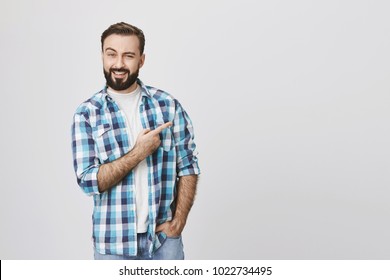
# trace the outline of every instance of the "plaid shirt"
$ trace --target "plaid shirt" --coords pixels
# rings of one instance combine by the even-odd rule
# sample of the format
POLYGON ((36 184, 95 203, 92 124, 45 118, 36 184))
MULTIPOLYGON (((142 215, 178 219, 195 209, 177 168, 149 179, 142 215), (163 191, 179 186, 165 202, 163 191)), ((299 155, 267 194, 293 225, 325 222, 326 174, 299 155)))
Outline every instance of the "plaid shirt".
MULTIPOLYGON (((134 175, 131 170, 119 183, 103 193, 99 193, 98 188, 97 175, 100 165, 113 161, 129 152, 133 147, 135 143, 131 143, 127 133, 124 113, 107 93, 106 87, 79 106, 74 116, 72 128, 72 144, 74 167, 78 184, 85 193, 94 197, 93 223, 93 238, 95 247, 100 254, 137 255, 137 240, 134 175)), ((197 153, 195 149, 193 127, 189 117, 178 101, 166 92, 145 85, 138 79, 141 90, 141 97, 140 114, 143 128, 153 129, 166 122, 170 121, 174 124, 161 132, 161 145, 153 154, 147 157, 148 172, 149 204, 149 222, 148 229, 149 251, 150 255, 161 246, 166 237, 165 233, 155 233, 156 225, 172 220, 175 208, 176 185, 178 177, 187 175, 200 173, 197 161, 197 153)))

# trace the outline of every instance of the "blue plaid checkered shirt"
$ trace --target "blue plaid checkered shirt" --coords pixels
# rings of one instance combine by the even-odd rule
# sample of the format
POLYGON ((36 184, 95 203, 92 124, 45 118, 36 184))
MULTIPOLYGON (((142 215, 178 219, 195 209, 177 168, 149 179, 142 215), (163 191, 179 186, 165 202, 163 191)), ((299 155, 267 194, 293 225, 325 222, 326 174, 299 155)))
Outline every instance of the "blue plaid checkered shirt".
MULTIPOLYGON (((101 194, 98 190, 97 175, 100 165, 113 161, 129 152, 134 146, 127 134, 125 116, 113 99, 107 93, 106 87, 78 107, 74 116, 72 128, 72 144, 74 168, 78 184, 85 193, 92 196, 94 200, 93 218, 93 239, 96 250, 102 254, 128 255, 133 256, 137 254, 137 240, 134 175, 131 171, 116 185, 101 194)), ((166 92, 152 87, 146 86, 138 79, 141 90, 141 97, 140 114, 143 128, 153 129, 166 122, 170 121, 174 124, 161 132, 161 144, 155 152, 147 157, 148 173, 148 198, 149 210, 148 214, 149 222, 147 233, 149 244, 149 252, 151 256, 161 245, 167 236, 163 233, 155 233, 156 225, 172 220, 175 209, 176 186, 178 177, 193 174, 200 174, 192 123, 189 117, 178 101, 166 92)))

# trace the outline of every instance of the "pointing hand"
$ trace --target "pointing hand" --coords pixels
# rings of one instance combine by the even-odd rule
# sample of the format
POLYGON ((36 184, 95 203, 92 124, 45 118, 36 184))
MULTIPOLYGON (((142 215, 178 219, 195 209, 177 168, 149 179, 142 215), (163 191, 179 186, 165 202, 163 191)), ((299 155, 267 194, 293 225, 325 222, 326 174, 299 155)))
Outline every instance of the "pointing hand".
POLYGON ((141 131, 137 137, 136 143, 134 147, 134 148, 142 161, 144 159, 151 154, 159 147, 161 142, 159 134, 165 129, 173 125, 170 121, 161 125, 155 129, 153 130, 149 129, 145 129, 141 131))

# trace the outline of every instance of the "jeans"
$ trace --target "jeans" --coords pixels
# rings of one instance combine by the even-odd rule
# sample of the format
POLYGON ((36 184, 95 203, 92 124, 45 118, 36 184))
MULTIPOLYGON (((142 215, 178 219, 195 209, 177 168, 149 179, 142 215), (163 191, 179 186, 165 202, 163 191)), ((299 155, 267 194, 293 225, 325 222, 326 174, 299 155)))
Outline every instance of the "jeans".
POLYGON ((142 233, 137 235, 137 239, 138 251, 136 256, 115 255, 101 254, 94 250, 94 259, 97 260, 184 260, 184 255, 182 238, 181 236, 175 237, 168 237, 164 242, 161 247, 156 250, 150 258, 148 252, 147 243, 147 233, 142 233))

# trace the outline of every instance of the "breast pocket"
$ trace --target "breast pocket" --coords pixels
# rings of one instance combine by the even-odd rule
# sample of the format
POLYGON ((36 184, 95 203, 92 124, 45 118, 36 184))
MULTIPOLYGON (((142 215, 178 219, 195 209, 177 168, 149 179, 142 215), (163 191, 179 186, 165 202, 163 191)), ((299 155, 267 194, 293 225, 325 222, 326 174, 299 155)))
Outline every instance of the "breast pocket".
POLYGON ((97 153, 99 160, 103 163, 105 163, 111 160, 117 148, 117 145, 114 137, 113 136, 113 131, 112 126, 108 123, 104 123, 95 127, 94 131, 93 132, 93 136, 95 143, 95 149, 97 153))
POLYGON ((161 146, 163 149, 163 150, 167 152, 172 150, 174 147, 174 141, 173 134, 171 130, 171 128, 166 128, 160 133, 161 137, 161 146))

